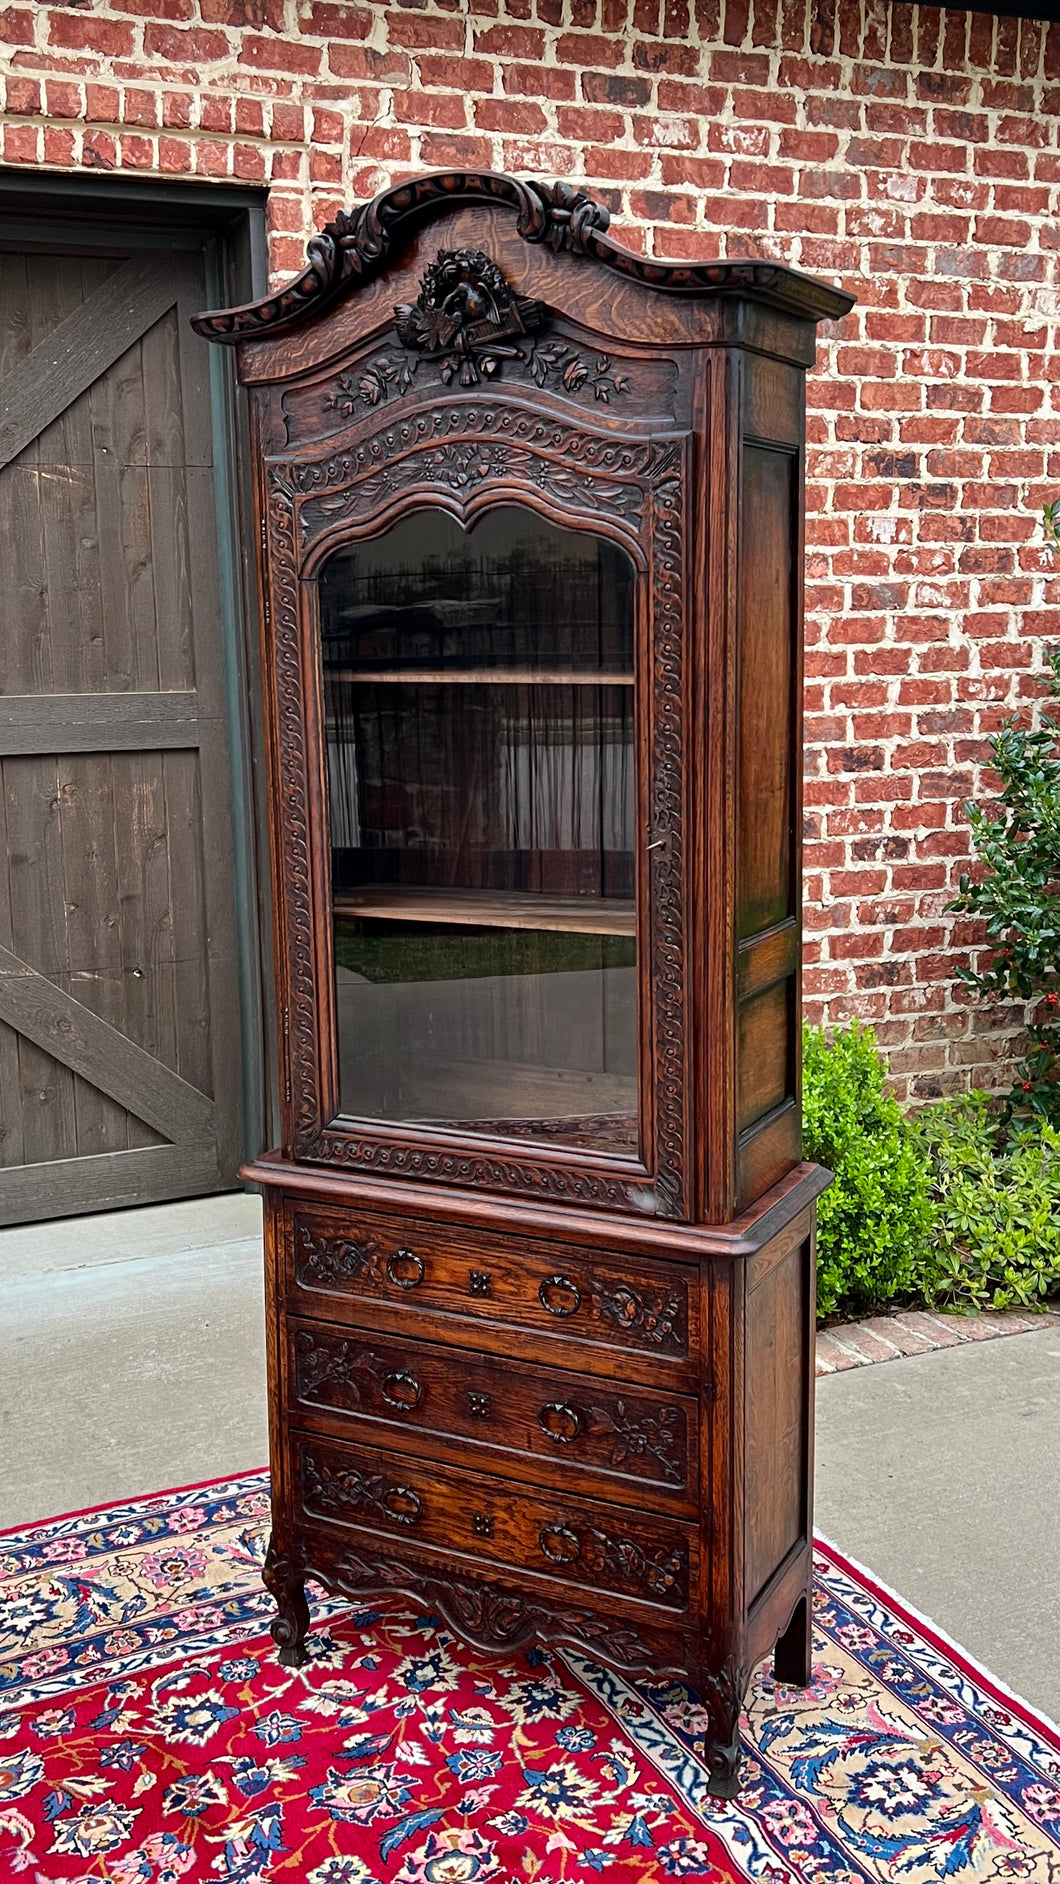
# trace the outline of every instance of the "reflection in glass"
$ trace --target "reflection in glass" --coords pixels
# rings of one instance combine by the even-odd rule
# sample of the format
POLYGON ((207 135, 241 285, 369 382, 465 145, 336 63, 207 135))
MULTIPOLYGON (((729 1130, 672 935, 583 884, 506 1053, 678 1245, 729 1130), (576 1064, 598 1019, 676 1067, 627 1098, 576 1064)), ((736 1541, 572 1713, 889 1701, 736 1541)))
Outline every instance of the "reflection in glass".
POLYGON ((623 550, 605 540, 556 528, 515 507, 491 511, 469 535, 442 511, 418 511, 380 538, 346 547, 329 559, 319 584, 326 713, 341 1112, 357 1117, 434 1124, 629 1153, 638 1147, 633 852, 633 569, 623 550))

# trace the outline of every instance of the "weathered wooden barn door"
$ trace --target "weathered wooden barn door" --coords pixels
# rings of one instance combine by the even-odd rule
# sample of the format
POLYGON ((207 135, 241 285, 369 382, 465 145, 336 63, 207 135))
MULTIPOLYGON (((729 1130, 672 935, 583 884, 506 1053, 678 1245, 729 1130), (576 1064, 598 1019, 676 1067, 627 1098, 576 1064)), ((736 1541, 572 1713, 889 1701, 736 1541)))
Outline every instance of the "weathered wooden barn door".
POLYGON ((202 251, 92 244, 45 247, 5 240, 0 227, 0 771, 4 827, 0 890, 0 1221, 8 1223, 231 1188, 243 1145, 228 739, 218 595, 218 556, 207 348, 188 331, 188 316, 207 301, 202 251))

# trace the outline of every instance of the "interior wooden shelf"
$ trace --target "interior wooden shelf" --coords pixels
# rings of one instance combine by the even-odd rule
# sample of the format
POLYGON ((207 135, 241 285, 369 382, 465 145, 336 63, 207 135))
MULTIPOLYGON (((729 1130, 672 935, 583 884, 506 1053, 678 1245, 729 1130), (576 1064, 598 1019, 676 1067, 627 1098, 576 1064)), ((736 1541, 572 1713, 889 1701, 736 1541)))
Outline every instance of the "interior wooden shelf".
POLYGON ((401 668, 391 669, 325 668, 326 677, 329 681, 346 683, 488 685, 555 685, 585 687, 606 686, 633 686, 634 674, 626 671, 597 671, 593 672, 558 670, 442 667, 438 668, 401 668))
POLYGON ((454 890, 395 885, 366 885, 334 895, 335 916, 380 918, 429 923, 626 936, 635 936, 635 909, 632 899, 578 897, 516 892, 454 890))

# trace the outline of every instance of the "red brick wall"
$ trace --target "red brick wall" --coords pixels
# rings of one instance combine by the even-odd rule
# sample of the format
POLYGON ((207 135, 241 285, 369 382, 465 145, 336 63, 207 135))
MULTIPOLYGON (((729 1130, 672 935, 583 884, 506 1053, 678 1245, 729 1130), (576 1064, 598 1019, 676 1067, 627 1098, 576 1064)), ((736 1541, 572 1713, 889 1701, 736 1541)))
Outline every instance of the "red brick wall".
POLYGON ((612 205, 623 239, 660 255, 763 254, 843 282, 859 295, 858 311, 823 337, 811 390, 808 562, 807 997, 816 1018, 872 1017, 901 1084, 916 1097, 998 1078, 1020 1016, 981 1014, 953 984, 953 965, 970 940, 943 911, 968 852, 960 801, 983 788, 984 739, 1007 708, 1032 695, 1044 639, 1060 637, 1060 588, 1036 521, 1045 494, 1060 492, 1056 358, 1060 78, 1060 26, 870 0, 603 0, 421 0, 389 6, 357 0, 91 0, 52 6, 0 4, 7 70, 4 162, 267 184, 272 264, 277 277, 300 266, 307 234, 334 209, 415 168, 470 164, 585 181, 612 205))

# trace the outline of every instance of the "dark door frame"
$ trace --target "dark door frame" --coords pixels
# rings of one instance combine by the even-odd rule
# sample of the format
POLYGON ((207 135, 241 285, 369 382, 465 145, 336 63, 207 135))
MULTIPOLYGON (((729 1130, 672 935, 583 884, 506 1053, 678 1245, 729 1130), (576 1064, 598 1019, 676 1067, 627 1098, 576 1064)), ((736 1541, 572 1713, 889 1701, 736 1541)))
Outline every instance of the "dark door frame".
MULTIPOLYGON (((245 401, 228 351, 200 342, 209 358, 223 651, 230 754, 231 804, 240 988, 244 1122, 248 1156, 273 1142, 278 1111, 275 1057, 274 1000, 263 738, 258 704, 261 698, 251 494, 249 489, 245 401)), ((210 306, 224 306, 259 297, 267 289, 266 191, 163 182, 156 179, 46 173, 0 167, 0 237, 45 248, 64 241, 101 245, 119 231, 123 244, 203 248, 210 306)))

